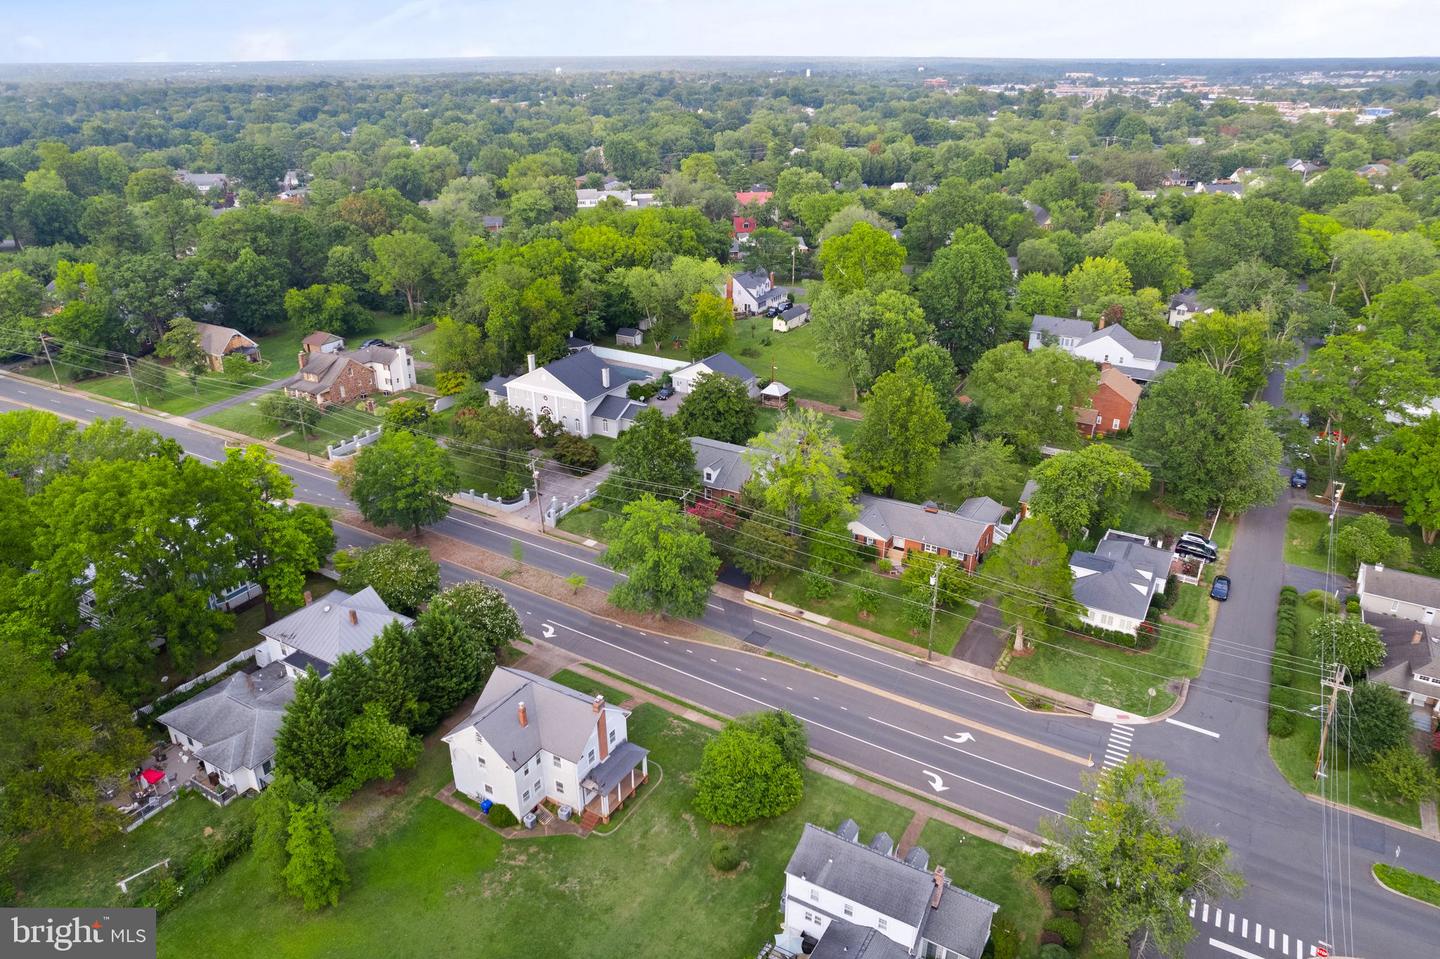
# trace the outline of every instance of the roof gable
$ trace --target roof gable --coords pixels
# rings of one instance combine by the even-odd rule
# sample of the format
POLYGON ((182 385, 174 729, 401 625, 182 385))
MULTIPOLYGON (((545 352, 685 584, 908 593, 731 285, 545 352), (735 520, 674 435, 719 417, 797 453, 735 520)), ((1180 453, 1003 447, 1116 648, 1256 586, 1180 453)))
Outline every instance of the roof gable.
MULTIPOLYGON (((470 715, 447 734, 445 740, 472 728, 511 768, 518 768, 542 749, 571 762, 579 760, 598 722, 594 698, 534 674, 507 667, 498 667, 493 672, 470 715), (521 727, 518 716, 520 703, 525 703, 526 724, 521 727)), ((607 703, 604 708, 625 715, 629 713, 607 703)))
POLYGON ((410 618, 390 610, 371 586, 352 595, 337 590, 273 623, 261 628, 260 634, 294 648, 320 661, 333 664, 339 656, 347 652, 364 653, 387 625, 393 622, 408 626, 413 622, 410 618))

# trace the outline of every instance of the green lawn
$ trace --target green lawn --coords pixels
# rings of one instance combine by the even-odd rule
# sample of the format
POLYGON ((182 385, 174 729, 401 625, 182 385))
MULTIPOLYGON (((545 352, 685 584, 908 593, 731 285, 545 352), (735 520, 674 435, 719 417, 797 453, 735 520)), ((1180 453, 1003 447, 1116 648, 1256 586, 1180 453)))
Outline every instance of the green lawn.
MULTIPOLYGON (((827 421, 837 438, 844 444, 852 442, 861 422, 860 420, 822 413, 823 420, 827 421)), ((778 423, 783 411, 772 408, 762 408, 758 413, 756 423, 757 434, 772 431, 778 423)))
POLYGON ((1206 632, 1165 624, 1155 649, 1147 652, 1135 652, 1066 632, 1058 632, 1043 645, 1028 643, 1034 652, 1010 658, 1004 672, 1047 687, 1141 715, 1152 715, 1171 706, 1175 697, 1163 687, 1167 680, 1199 675, 1209 640, 1206 632))
POLYGON ((351 880, 339 906, 314 915, 276 897, 250 855, 160 922, 159 953, 163 956, 193 956, 197 941, 215 955, 281 957, 371 957, 382 942, 384 955, 398 957, 473 954, 502 957, 527 955, 541 941, 547 954, 595 957, 667 957, 700 942, 706 955, 735 956, 753 953, 777 928, 784 867, 807 820, 832 828, 853 816, 867 837, 882 829, 899 837, 912 816, 910 811, 818 774, 806 773, 806 796, 800 806, 780 818, 741 829, 713 828, 691 813, 691 780, 708 731, 643 704, 630 717, 630 736, 651 750, 652 784, 622 828, 607 836, 501 840, 494 832, 427 797, 448 778, 448 754, 433 744, 401 797, 381 797, 369 792, 341 807, 337 833, 351 880), (721 836, 738 841, 746 861, 733 875, 716 874, 707 863, 710 844, 721 836))
MULTIPOLYGON (((213 373, 202 376, 192 385, 187 376, 166 369, 166 384, 161 391, 142 393, 145 407, 177 415, 183 415, 233 396, 237 393, 263 384, 271 378, 263 375, 257 366, 256 372, 238 383, 233 383, 213 373)), ((128 376, 121 374, 81 382, 76 385, 86 391, 123 403, 135 403, 135 394, 128 376)))
POLYGON ((1178 582, 1173 585, 1178 591, 1175 603, 1167 612, 1169 616, 1202 627, 1210 622, 1210 601, 1207 588, 1178 582))
MULTIPOLYGON (((276 442, 282 446, 299 451, 307 451, 314 455, 323 455, 326 447, 378 425, 380 421, 380 414, 391 398, 377 397, 376 414, 370 414, 363 407, 356 405, 332 408, 321 416, 311 430, 308 443, 298 431, 278 428, 260 413, 259 401, 253 401, 229 408, 202 418, 202 422, 263 440, 276 442)), ((419 394, 400 394, 412 398, 419 394)))
MULTIPOLYGON (((304 335, 287 323, 283 328, 257 338, 262 357, 269 363, 263 377, 267 382, 293 375, 298 369, 298 356, 304 335)), ((347 347, 353 349, 358 348, 360 343, 369 338, 378 337, 394 340, 398 335, 411 327, 410 317, 406 314, 394 314, 370 311, 371 320, 364 328, 346 336, 347 347)))
POLYGON ((1377 863, 1372 868, 1372 872, 1384 886, 1435 906, 1440 907, 1440 881, 1408 870, 1383 863, 1377 863))
POLYGON ((592 507, 587 504, 583 504, 560 519, 557 524, 559 529, 577 536, 590 539, 601 539, 603 525, 612 518, 612 514, 592 507))
MULTIPOLYGON (((1151 537, 1164 534, 1172 538, 1182 532, 1191 531, 1208 534, 1210 530, 1210 518, 1191 516, 1171 508, 1147 492, 1134 495, 1122 515, 1119 529, 1151 537)), ((1221 513, 1212 537, 1221 550, 1228 549, 1233 543, 1236 520, 1221 513)), ((1097 537, 1105 531, 1094 531, 1097 537)))
POLYGON ((1041 927, 1047 913, 1040 891, 1019 853, 981 838, 963 833, 937 820, 930 820, 922 829, 918 843, 929 852, 931 865, 943 865, 952 882, 999 905, 998 917, 1006 919, 1013 924, 1021 936, 1020 956, 1026 959, 1038 955, 1041 927))
MULTIPOLYGON (((176 862, 194 853, 206 842, 217 842, 225 829, 248 815, 250 800, 240 799, 223 808, 219 807, 191 792, 131 833, 117 835, 83 851, 69 850, 51 842, 29 841, 20 843, 16 869, 19 907, 99 907, 128 905, 129 898, 114 883, 168 857, 176 862), (204 834, 207 827, 217 831, 208 839, 204 834)), ((151 875, 163 874, 163 867, 151 875)))
MULTIPOLYGON (((1328 514, 1317 510, 1297 508, 1288 513, 1283 560, 1288 563, 1322 571, 1327 568, 1327 555, 1324 541, 1328 526, 1328 514)), ((1411 545, 1412 563, 1403 568, 1413 572, 1422 572, 1414 563, 1429 549, 1414 529, 1399 524, 1391 523, 1391 533, 1408 538, 1411 545)), ((1355 515, 1344 515, 1338 519, 1338 530, 1355 521, 1355 515)), ((1348 576, 1351 571, 1337 568, 1335 572, 1348 576)))

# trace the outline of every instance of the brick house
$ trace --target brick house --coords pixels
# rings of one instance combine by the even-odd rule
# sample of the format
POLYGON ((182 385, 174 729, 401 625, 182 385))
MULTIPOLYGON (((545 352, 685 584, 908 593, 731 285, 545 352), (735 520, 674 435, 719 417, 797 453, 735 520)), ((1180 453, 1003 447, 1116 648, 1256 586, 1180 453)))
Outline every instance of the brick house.
POLYGON ((1082 434, 1091 437, 1101 436, 1128 430, 1140 398, 1142 386, 1110 365, 1102 365, 1098 387, 1091 398, 1089 406, 1074 409, 1077 427, 1082 434))
POLYGON ((371 369, 344 353, 300 353, 301 370, 282 387, 287 395, 307 400, 324 409, 332 405, 347 403, 366 396, 375 391, 375 374, 371 369))
POLYGON ((856 542, 875 549, 878 557, 901 565, 912 551, 958 559, 966 570, 973 572, 983 556, 994 544, 995 522, 991 519, 940 510, 933 502, 922 505, 863 494, 856 499, 860 514, 847 526, 856 542))
POLYGON ((233 328, 202 322, 194 322, 200 348, 206 355, 210 368, 215 371, 221 371, 226 356, 236 354, 244 356, 249 362, 256 363, 260 361, 260 348, 254 340, 233 328))

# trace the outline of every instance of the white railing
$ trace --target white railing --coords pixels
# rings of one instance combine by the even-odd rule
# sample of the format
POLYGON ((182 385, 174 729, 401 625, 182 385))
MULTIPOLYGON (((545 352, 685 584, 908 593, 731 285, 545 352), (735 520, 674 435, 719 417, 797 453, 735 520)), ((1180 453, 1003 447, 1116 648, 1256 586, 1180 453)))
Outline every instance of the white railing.
POLYGON ((531 491, 527 487, 518 499, 511 501, 495 498, 483 493, 477 495, 474 490, 463 490, 454 494, 451 498, 463 504, 483 509, 492 509, 504 512, 519 512, 531 503, 531 491))
MULTIPOLYGON (((163 699, 173 694, 186 691, 200 684, 219 676, 235 664, 249 658, 253 658, 259 648, 258 643, 257 646, 246 649, 208 671, 177 686, 159 698, 163 699)), ((154 709, 154 702, 138 708, 137 713, 143 715, 149 715, 154 709)))
POLYGON ((326 457, 331 460, 349 457, 355 455, 360 449, 377 441, 382 433, 382 427, 377 427, 372 430, 353 435, 351 439, 326 447, 326 457))
POLYGON ((555 497, 551 497, 550 504, 546 509, 546 520, 552 527, 558 519, 562 518, 583 503, 591 499, 595 496, 598 487, 587 487, 583 493, 577 494, 567 501, 561 502, 555 497))

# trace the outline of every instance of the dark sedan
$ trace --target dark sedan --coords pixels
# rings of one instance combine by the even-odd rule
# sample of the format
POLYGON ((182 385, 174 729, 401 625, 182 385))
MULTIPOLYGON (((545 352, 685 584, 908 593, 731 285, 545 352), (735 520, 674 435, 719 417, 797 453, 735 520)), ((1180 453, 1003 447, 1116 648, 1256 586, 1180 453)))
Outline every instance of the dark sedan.
POLYGON ((1220 575, 1214 579, 1210 593, 1210 597, 1214 599, 1222 602, 1227 600, 1230 592, 1231 581, 1229 577, 1225 575, 1220 575))

